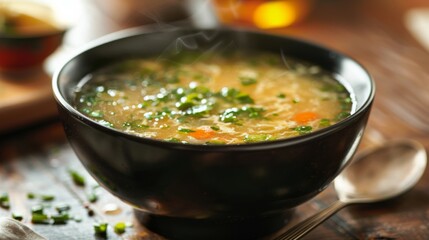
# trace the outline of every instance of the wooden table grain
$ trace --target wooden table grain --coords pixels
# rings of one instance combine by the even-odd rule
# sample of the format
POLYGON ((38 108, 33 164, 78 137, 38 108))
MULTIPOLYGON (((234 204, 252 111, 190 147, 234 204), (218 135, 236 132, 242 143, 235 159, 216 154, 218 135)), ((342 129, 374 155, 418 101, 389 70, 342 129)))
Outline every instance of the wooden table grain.
MULTIPOLYGON (((342 52, 354 58, 366 67, 375 80, 377 86, 375 103, 359 150, 375 146, 391 139, 410 138, 420 142, 429 150, 429 68, 425 66, 429 61, 429 53, 410 33, 405 27, 403 19, 407 11, 416 7, 424 7, 429 8, 429 4, 422 0, 403 1, 397 0, 382 0, 340 1, 330 0, 320 2, 307 20, 295 26, 283 29, 270 30, 274 33, 291 35, 318 43, 342 52)), ((93 232, 92 223, 99 221, 106 221, 112 226, 117 222, 122 221, 134 223, 124 234, 117 234, 109 227, 107 239, 164 239, 146 230, 135 221, 130 207, 126 205, 102 189, 97 202, 89 204, 86 195, 95 184, 80 164, 67 142, 60 124, 57 119, 52 119, 42 124, 1 135, 0 140, 0 192, 8 192, 11 199, 11 209, 0 208, 0 216, 10 216, 11 212, 18 211, 24 214, 24 222, 49 239, 97 239, 93 232), (55 203, 63 202, 72 205, 71 214, 82 217, 82 222, 70 221, 65 225, 31 224, 29 209, 40 200, 26 198, 28 192, 48 193, 56 196, 55 203), (84 173, 89 182, 83 187, 75 186, 68 173, 69 168, 84 173), (104 208, 112 203, 120 207, 119 213, 107 214, 104 208), (94 211, 94 216, 88 216, 88 207, 94 211)), ((429 239, 429 174, 427 170, 422 179, 415 188, 400 197, 390 201, 376 204, 349 207, 342 210, 303 238, 308 240, 327 239, 429 239)), ((331 186, 314 199, 298 207, 292 222, 297 222, 335 201, 336 197, 331 186)))

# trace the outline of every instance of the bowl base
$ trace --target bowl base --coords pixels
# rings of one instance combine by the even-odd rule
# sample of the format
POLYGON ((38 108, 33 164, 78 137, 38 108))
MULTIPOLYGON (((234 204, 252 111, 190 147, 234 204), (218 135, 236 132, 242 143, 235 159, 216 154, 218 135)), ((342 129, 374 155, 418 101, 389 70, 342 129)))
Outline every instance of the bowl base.
POLYGON ((278 230, 286 225, 292 217, 294 210, 289 210, 283 213, 260 216, 220 217, 207 219, 193 219, 169 217, 149 214, 138 210, 134 210, 135 215, 139 222, 145 226, 149 230, 155 233, 170 239, 184 239, 188 240, 195 239, 247 239, 260 239, 268 236, 274 233, 278 230))

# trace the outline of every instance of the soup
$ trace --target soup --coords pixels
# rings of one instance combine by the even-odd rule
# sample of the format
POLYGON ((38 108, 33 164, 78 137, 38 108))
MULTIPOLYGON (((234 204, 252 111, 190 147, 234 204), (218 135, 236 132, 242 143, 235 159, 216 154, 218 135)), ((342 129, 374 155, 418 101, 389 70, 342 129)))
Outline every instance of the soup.
POLYGON ((60 29, 52 23, 47 20, 50 18, 50 12, 44 13, 48 10, 42 8, 45 12, 39 13, 41 6, 37 5, 33 6, 32 4, 18 3, 9 2, 0 2, 0 35, 20 35, 27 36, 25 35, 46 34, 56 32, 60 29), (27 13, 32 11, 28 10, 30 9, 34 10, 39 15, 45 16, 46 20, 27 13))
POLYGON ((82 113, 103 125, 143 137, 174 142, 198 144, 235 144, 250 143, 288 138, 310 133, 331 125, 350 115, 353 107, 353 101, 350 94, 345 87, 330 74, 316 66, 270 53, 220 53, 183 52, 154 58, 128 60, 107 66, 85 77, 76 91, 76 108, 82 113))

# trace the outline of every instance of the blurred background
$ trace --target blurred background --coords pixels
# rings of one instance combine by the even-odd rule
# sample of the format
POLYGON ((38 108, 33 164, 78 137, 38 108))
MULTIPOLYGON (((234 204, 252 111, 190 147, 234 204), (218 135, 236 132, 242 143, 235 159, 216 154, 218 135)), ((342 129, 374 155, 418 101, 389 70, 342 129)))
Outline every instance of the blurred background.
MULTIPOLYGON (((160 27, 165 27, 175 25, 192 25, 200 27, 212 27, 222 25, 229 25, 254 28, 282 33, 304 35, 300 32, 310 30, 318 32, 317 25, 324 25, 321 29, 326 30, 334 20, 334 26, 344 24, 352 28, 356 25, 364 25, 368 17, 375 19, 380 22, 380 28, 384 22, 393 28, 407 28, 424 46, 428 46, 428 31, 424 29, 429 22, 428 5, 427 1, 421 0, 402 1, 398 0, 279 0, 161 0, 155 1, 147 0, 8 0, 0 0, 0 34, 4 34, 8 28, 6 19, 8 6, 13 5, 17 2, 35 2, 41 3, 51 8, 52 12, 48 14, 44 11, 38 11, 34 6, 24 10, 25 14, 32 15, 39 19, 52 23, 53 15, 56 20, 56 23, 67 29, 61 51, 73 49, 103 35, 123 29, 150 24, 154 24, 160 27)), ((48 71, 53 72, 56 66, 51 62, 48 71)), ((317 42, 319 39, 310 39, 317 42)), ((30 20, 25 24, 31 24, 30 20)))

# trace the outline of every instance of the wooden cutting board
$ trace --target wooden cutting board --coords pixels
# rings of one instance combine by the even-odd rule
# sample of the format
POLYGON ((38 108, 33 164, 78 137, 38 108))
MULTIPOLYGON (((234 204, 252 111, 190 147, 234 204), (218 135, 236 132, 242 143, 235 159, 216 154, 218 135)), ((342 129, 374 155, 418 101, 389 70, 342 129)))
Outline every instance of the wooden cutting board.
POLYGON ((39 68, 24 71, 11 73, 0 73, 0 133, 16 129, 23 126, 35 123, 44 119, 51 117, 56 116, 57 111, 51 88, 51 77, 41 67, 39 68))

